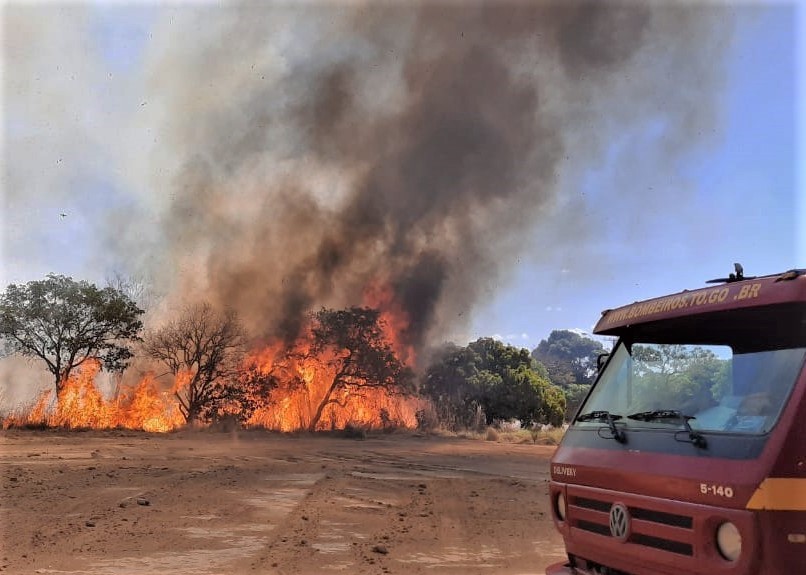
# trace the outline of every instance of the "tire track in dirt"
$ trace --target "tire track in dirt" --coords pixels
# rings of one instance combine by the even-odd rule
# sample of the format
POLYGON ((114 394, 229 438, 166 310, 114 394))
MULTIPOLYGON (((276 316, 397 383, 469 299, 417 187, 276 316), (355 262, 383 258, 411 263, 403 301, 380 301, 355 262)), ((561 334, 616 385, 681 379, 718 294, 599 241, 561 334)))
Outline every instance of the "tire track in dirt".
POLYGON ((256 432, 229 436, 204 432, 164 436, 100 434, 61 435, 14 432, 0 436, 3 487, 0 504, 5 526, 0 572, 16 575, 81 573, 85 575, 245 575, 251 573, 277 575, 423 573, 430 574, 538 573, 554 558, 559 539, 547 514, 547 456, 540 446, 517 446, 449 439, 385 436, 355 442, 331 437, 286 437, 256 432), (137 505, 137 497, 148 501, 148 505, 137 505))
POLYGON ((526 481, 499 476, 494 473, 407 461, 383 453, 363 452, 358 455, 328 454, 346 468, 338 473, 330 472, 316 482, 275 532, 259 556, 248 562, 250 570, 281 575, 312 572, 387 573, 408 573, 431 572, 436 567, 465 570, 504 567, 520 554, 524 546, 535 548, 534 530, 528 527, 537 520, 546 521, 544 510, 547 487, 545 479, 526 481), (513 490, 518 494, 523 512, 519 517, 512 517, 513 490), (523 528, 514 540, 511 534, 513 521, 523 523, 523 528), (503 537, 490 536, 491 527, 509 533, 503 537))

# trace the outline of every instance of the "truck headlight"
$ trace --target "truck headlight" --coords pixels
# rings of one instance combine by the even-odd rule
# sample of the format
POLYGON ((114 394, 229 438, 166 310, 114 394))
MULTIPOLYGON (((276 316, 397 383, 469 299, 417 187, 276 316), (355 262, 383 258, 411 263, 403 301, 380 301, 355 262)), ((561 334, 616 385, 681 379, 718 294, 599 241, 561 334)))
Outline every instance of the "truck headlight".
POLYGON ((560 521, 565 521, 566 517, 566 499, 563 493, 564 492, 560 492, 557 497, 555 501, 556 513, 560 521))
POLYGON ((716 541, 717 549, 724 558, 730 561, 736 561, 739 557, 741 553, 742 543, 741 536, 737 527, 732 522, 724 522, 718 528, 716 534, 716 541))

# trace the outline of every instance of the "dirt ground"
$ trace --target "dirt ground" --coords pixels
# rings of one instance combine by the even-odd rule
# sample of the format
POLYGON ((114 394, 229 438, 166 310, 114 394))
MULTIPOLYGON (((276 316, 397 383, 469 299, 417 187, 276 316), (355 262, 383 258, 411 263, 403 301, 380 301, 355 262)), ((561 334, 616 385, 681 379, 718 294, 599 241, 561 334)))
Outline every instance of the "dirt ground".
POLYGON ((157 435, 129 432, 8 431, 0 432, 2 543, 0 573, 148 575, 157 574, 311 574, 330 573, 369 574, 537 574, 563 557, 562 541, 553 528, 547 500, 548 463, 553 447, 517 445, 464 439, 383 434, 361 440, 322 436, 284 436, 261 432, 226 433, 202 431, 157 435))

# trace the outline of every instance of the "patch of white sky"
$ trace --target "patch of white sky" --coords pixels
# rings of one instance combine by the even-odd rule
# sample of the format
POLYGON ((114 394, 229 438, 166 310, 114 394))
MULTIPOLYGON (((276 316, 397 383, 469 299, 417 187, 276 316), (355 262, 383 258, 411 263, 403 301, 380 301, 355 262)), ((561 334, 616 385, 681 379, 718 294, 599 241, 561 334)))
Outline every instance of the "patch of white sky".
MULTIPOLYGON (((99 230, 109 210, 123 210, 135 204, 110 145, 109 136, 123 136, 116 132, 124 96, 131 86, 127 78, 137 68, 139 55, 146 40, 149 11, 137 6, 79 4, 72 6, 15 4, 3 7, 3 27, 10 25, 6 17, 11 11, 28 25, 40 15, 48 17, 47 24, 40 27, 41 41, 50 43, 49 49, 26 59, 26 69, 2 78, 3 92, 10 106, 3 102, 3 140, 25 145, 33 138, 43 139, 40 145, 31 149, 33 155, 26 168, 20 168, 13 182, 31 189, 2 190, 3 210, 0 278, 2 283, 27 281, 50 273, 60 273, 102 281, 104 273, 99 267, 99 230), (64 17, 64 27, 54 28, 52 20, 57 17, 64 17), (51 117, 53 103, 60 101, 58 113, 51 117), (36 169, 40 174, 25 173, 24 169, 36 169), (9 89, 21 86, 20 91, 9 93, 9 89)), ((15 58, 12 47, 4 41, 2 58, 7 63, 15 58)), ((7 149, 2 149, 2 158, 8 158, 7 149)), ((4 176, 4 187, 11 181, 4 176)))
MULTIPOLYGON (((648 187, 642 194, 621 195, 611 186, 629 181, 612 175, 613 160, 624 152, 625 141, 613 142, 605 159, 581 177, 578 190, 566 189, 560 192, 573 195, 572 208, 584 211, 581 219, 588 227, 577 242, 538 229, 526 251, 536 254, 527 265, 519 266, 507 286, 499 286, 494 301, 477 315, 467 340, 493 333, 514 335, 501 337, 505 342, 532 349, 554 329, 576 329, 590 334, 602 310, 686 289, 704 287, 705 281, 731 273, 734 262, 741 262, 749 276, 806 266, 806 160, 801 142, 806 130, 806 117, 797 94, 806 94, 804 75, 806 60, 806 2, 767 5, 749 5, 738 11, 737 29, 728 55, 726 85, 716 105, 721 115, 705 145, 694 146, 680 158, 673 181, 652 181, 651 175, 636 178, 648 187), (626 203, 624 197, 640 200, 626 203)), ((645 125, 627 137, 641 139, 641 146, 653 146, 652 138, 662 132, 663 124, 645 125)), ((635 151, 634 142, 625 147, 635 151)))

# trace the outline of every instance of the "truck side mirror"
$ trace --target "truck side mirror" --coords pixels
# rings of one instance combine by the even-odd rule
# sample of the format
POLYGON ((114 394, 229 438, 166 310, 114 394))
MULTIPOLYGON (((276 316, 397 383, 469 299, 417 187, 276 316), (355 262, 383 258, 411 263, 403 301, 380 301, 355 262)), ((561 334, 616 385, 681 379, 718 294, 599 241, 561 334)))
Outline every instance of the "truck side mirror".
POLYGON ((597 369, 600 373, 606 363, 608 358, 610 354, 609 352, 604 352, 606 353, 602 353, 597 356, 597 369))

